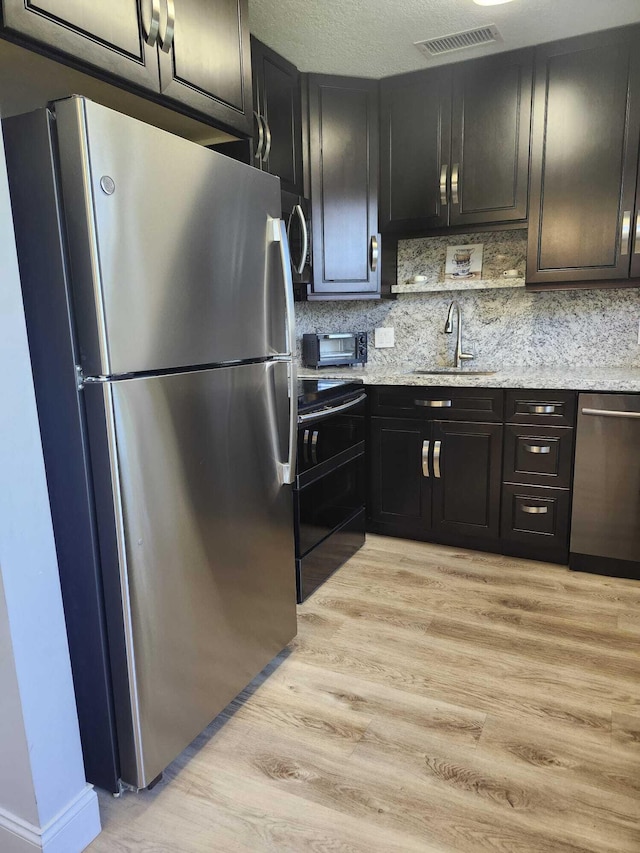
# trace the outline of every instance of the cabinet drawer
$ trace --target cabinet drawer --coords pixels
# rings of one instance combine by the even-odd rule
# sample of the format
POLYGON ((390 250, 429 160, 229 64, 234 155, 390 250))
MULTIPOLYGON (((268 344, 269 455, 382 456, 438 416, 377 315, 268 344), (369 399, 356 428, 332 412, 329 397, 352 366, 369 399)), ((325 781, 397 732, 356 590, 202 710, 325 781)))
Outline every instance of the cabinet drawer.
POLYGON ((505 418, 507 422, 528 424, 529 423, 562 426, 574 426, 576 411, 576 392, 536 390, 524 389, 508 391, 506 395, 505 418))
POLYGON ((567 427, 527 426, 508 423, 505 427, 503 479, 507 482, 549 486, 560 488, 569 488, 571 479, 573 439, 574 431, 567 427))
POLYGON ((530 547, 530 554, 526 554, 523 550, 518 550, 522 555, 534 557, 542 551, 554 551, 558 556, 568 550, 570 495, 569 490, 529 486, 506 483, 503 487, 502 514, 502 537, 508 554, 510 543, 530 547))
POLYGON ((371 389, 371 414, 379 416, 411 418, 426 420, 457 420, 487 422, 501 422, 503 413, 503 390, 497 389, 407 386, 378 386, 371 389))

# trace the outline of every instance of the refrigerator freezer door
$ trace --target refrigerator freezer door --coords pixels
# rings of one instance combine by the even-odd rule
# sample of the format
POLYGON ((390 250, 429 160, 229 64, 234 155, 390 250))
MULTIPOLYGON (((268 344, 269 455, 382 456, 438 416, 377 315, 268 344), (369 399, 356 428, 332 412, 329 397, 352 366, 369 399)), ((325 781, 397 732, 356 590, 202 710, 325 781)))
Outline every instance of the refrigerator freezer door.
POLYGON ((135 747, 121 758, 123 781, 143 788, 159 774, 296 634, 295 573, 291 490, 278 482, 277 465, 287 457, 288 420, 287 363, 271 362, 87 385, 87 405, 103 407, 111 440, 110 449, 128 661, 135 747))
POLYGON ((270 219, 280 219, 280 180, 203 147, 76 96, 55 105, 63 193, 68 230, 73 296, 83 369, 86 376, 111 375, 256 359, 286 353, 285 312, 285 287, 279 250, 270 219))

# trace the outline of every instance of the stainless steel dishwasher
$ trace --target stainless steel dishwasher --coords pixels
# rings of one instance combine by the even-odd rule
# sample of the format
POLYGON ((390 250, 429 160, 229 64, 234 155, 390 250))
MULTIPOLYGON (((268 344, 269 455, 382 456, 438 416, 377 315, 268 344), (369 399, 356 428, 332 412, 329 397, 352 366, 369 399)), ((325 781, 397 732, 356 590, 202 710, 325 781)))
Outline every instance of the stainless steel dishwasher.
POLYGON ((640 579, 640 395, 580 394, 578 400, 578 413, 569 565, 573 569, 620 577, 640 579))

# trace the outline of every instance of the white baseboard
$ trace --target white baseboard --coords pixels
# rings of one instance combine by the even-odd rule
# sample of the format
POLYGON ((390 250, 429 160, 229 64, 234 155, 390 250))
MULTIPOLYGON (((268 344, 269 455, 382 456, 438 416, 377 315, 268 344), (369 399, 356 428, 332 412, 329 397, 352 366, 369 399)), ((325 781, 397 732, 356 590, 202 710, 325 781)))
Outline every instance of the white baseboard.
POLYGON ((44 827, 40 828, 18 818, 0 808, 0 850, 4 853, 81 853, 101 831, 97 796, 91 785, 87 785, 76 798, 72 801, 44 827))

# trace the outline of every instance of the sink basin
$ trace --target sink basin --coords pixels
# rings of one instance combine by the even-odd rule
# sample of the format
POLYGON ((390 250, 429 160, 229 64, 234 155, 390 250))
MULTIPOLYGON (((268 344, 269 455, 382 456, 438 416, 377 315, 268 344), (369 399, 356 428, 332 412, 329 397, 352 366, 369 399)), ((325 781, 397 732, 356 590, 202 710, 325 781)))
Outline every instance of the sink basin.
POLYGON ((472 376, 489 375, 493 375, 498 371, 492 370, 477 370, 464 368, 446 367, 441 368, 423 369, 416 369, 412 371, 414 374, 425 375, 467 375, 472 376))

